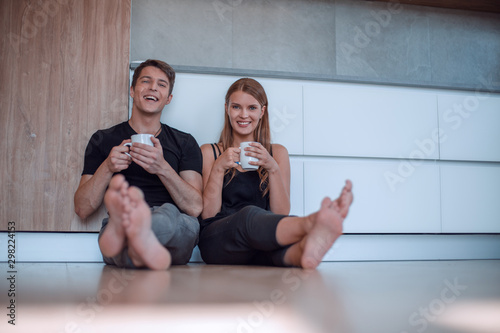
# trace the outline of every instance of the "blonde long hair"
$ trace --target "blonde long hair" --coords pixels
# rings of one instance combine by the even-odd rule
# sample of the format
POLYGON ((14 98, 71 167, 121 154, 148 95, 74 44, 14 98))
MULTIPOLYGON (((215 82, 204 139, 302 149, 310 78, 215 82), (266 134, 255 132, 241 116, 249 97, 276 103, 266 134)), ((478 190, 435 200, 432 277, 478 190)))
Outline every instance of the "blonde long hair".
MULTIPOLYGON (((224 151, 233 146, 233 131, 228 114, 229 100, 231 96, 234 92, 241 91, 250 95, 258 101, 262 108, 265 107, 264 112, 253 134, 254 138, 254 141, 261 143, 269 153, 271 150, 271 135, 269 122, 268 105, 268 100, 264 89, 260 83, 253 79, 249 78, 242 78, 233 83, 228 90, 225 99, 226 109, 225 107, 224 125, 218 142, 222 147, 224 151)), ((265 197, 269 190, 267 185, 269 176, 268 171, 259 166, 258 172, 261 181, 259 187, 265 197)), ((232 172, 231 181, 236 173, 236 168, 232 168, 225 172, 232 172)))

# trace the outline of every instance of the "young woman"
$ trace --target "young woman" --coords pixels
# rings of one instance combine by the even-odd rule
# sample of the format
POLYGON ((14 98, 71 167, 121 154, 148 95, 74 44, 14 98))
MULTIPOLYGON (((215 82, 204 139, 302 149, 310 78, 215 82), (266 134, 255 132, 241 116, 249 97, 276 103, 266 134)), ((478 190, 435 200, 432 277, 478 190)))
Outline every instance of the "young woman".
POLYGON ((347 181, 339 197, 333 201, 328 198, 323 199, 319 211, 304 217, 288 216, 290 209, 290 166, 288 153, 285 147, 276 143, 271 145, 267 96, 262 86, 254 79, 244 78, 233 83, 226 94, 225 103, 225 120, 218 144, 206 144, 201 147, 203 158, 203 206, 199 246, 202 258, 207 264, 249 264, 316 268, 333 243, 342 233, 342 224, 353 198, 351 181, 347 181), (240 144, 251 140, 251 147, 245 148, 245 155, 257 158, 258 162, 249 162, 258 166, 258 171, 244 171, 239 164, 240 144))

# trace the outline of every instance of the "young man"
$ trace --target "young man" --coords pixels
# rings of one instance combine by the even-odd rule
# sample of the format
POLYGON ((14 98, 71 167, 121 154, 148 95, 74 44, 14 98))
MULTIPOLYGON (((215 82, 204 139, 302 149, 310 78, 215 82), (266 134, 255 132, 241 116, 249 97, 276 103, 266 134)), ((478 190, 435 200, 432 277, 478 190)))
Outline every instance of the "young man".
POLYGON ((130 92, 133 102, 132 113, 129 120, 105 130, 100 130, 93 134, 86 149, 84 167, 80 183, 75 195, 75 212, 83 219, 94 213, 104 200, 110 218, 104 219, 99 238, 99 246, 106 263, 129 268, 146 267, 152 269, 166 269, 172 264, 183 264, 187 263, 198 240, 199 223, 196 217, 200 215, 202 208, 202 161, 201 152, 197 143, 191 135, 160 123, 161 113, 165 105, 170 104, 175 78, 175 72, 168 64, 157 60, 146 60, 135 70, 130 92), (123 144, 131 142, 130 136, 139 133, 155 135, 151 139, 154 147, 135 142, 130 148, 123 144))

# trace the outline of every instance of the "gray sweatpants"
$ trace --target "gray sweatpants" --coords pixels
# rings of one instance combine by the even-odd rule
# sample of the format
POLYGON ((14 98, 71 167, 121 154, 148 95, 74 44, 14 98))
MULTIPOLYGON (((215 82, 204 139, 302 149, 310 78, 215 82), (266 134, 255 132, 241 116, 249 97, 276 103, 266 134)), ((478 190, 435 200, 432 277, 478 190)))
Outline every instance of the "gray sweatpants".
MULTIPOLYGON (((199 231, 200 227, 197 219, 186 214, 180 212, 176 206, 167 202, 161 206, 156 206, 151 208, 152 216, 152 229, 161 244, 170 252, 173 265, 182 265, 188 263, 191 257, 193 249, 198 244, 199 231)), ((136 268, 128 254, 128 247, 126 247, 116 256, 111 258, 107 257, 103 257, 105 263, 117 266, 123 268, 136 268)), ((102 223, 99 238, 104 231, 110 218, 105 218, 102 223)))

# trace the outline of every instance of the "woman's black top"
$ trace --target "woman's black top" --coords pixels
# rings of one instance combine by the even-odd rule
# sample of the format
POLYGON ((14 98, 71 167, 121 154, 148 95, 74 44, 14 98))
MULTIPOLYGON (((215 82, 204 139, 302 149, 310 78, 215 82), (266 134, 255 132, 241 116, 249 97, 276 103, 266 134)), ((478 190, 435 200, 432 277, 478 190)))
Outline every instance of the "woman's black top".
MULTIPOLYGON (((221 210, 213 217, 201 221, 201 227, 204 227, 212 222, 237 212, 241 209, 250 205, 256 206, 266 210, 270 210, 269 197, 269 192, 264 196, 262 195, 265 187, 261 190, 260 187, 260 178, 257 171, 251 171, 241 172, 236 169, 236 173, 232 179, 232 170, 226 173, 223 180, 222 201, 221 210)), ((212 144, 215 160, 221 153, 217 144, 212 144), (216 146, 218 154, 214 151, 216 146)))

